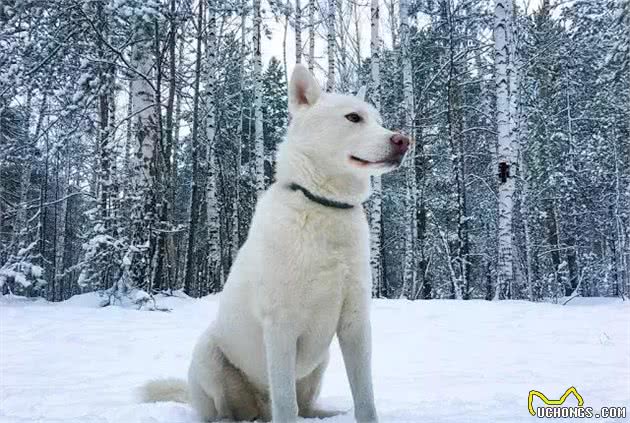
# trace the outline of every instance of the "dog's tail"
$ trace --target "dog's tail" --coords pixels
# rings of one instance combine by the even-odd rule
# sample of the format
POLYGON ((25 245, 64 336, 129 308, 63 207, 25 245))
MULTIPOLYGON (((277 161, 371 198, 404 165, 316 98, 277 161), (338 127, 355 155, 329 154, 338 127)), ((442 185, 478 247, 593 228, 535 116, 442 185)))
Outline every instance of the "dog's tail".
POLYGON ((162 379, 149 381, 145 385, 141 387, 140 394, 142 402, 156 402, 171 401, 184 403, 188 403, 188 387, 185 380, 173 378, 166 379, 162 379))

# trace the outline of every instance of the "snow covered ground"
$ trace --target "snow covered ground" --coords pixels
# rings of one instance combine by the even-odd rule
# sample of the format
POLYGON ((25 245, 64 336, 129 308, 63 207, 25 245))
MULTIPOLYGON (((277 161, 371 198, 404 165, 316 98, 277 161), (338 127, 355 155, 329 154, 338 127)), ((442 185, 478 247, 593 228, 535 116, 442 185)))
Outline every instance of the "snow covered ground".
MULTIPOLYGON (((550 398, 559 398, 569 386, 575 386, 588 406, 630 406, 630 306, 618 299, 575 299, 565 306, 517 301, 488 302, 482 301, 408 301, 376 300, 373 305, 374 351, 374 379, 378 409, 382 422, 517 422, 538 420, 527 413, 527 398, 529 390, 536 389, 550 398)), ((98 298, 92 293, 58 304, 2 298, 0 304, 0 422, 149 423, 197 422, 196 414, 186 405, 173 403, 139 404, 134 397, 136 388, 150 378, 185 375, 194 341, 216 314, 218 296, 197 300, 176 298, 162 299, 160 305, 172 308, 171 313, 130 310, 117 307, 97 308, 98 298)), ((352 404, 339 349, 335 343, 320 401, 322 406, 348 411, 352 404)), ((332 423, 353 422, 352 413, 328 419, 332 423)))

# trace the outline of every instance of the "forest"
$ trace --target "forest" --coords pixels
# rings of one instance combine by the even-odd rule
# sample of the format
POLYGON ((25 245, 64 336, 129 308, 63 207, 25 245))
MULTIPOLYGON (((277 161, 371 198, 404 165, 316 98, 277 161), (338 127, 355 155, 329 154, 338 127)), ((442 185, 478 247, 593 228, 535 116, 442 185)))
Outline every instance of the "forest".
POLYGON ((365 208, 370 224, 374 298, 560 301, 577 296, 628 296, 630 292, 630 4, 629 0, 579 1, 453 0, 4 0, 0 2, 0 285, 1 293, 61 301, 82 293, 100 291, 104 304, 151 304, 154 295, 180 292, 196 298, 221 291, 235 255, 246 238, 257 196, 274 180, 274 155, 288 125, 287 76, 295 63, 305 63, 326 90, 353 94, 366 85, 368 99, 381 113, 386 127, 403 131, 416 139, 415 147, 399 171, 372 179, 373 193, 365 208))

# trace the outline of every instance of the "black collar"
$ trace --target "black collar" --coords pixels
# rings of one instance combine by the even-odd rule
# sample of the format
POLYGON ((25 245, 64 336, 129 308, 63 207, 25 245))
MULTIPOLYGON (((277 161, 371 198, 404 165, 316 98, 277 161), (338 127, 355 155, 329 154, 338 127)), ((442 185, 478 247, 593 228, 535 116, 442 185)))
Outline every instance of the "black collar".
POLYGON ((310 200, 326 207, 341 209, 350 209, 354 207, 354 205, 329 199, 324 197, 319 196, 311 192, 297 183, 291 183, 286 187, 293 191, 300 191, 310 200))

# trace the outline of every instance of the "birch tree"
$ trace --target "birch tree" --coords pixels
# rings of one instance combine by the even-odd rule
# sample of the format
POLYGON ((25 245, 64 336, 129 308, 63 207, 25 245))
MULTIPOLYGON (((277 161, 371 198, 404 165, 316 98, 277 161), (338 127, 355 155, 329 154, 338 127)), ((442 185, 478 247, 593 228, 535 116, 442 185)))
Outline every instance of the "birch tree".
POLYGON ((513 138, 511 126, 510 107, 509 77, 515 78, 515 75, 508 75, 509 58, 511 49, 510 45, 509 28, 510 12, 512 8, 511 0, 495 0, 495 24, 494 28, 495 50, 495 74, 498 139, 497 148, 498 201, 499 212, 498 233, 498 264, 497 285, 495 293, 495 299, 500 299, 504 297, 507 287, 511 285, 513 280, 512 227, 513 199, 515 186, 513 175, 510 174, 513 161, 513 138))
MULTIPOLYGON (((404 258, 404 286, 402 291, 406 293, 409 287, 415 285, 415 263, 414 244, 416 229, 416 203, 415 199, 416 193, 415 156, 415 146, 411 143, 404 166, 406 183, 405 200, 405 212, 408 217, 404 231, 404 243, 405 247, 404 258)), ((400 46, 402 70, 402 96, 403 100, 402 115, 402 122, 403 128, 413 140, 414 133, 414 119, 415 115, 411 60, 410 53, 409 4, 408 0, 401 0, 399 9, 400 21, 400 46)))
MULTIPOLYGON (((381 251, 382 225, 381 218, 382 186, 381 176, 372 176, 372 195, 370 205, 370 217, 371 261, 373 284, 372 294, 376 298, 382 290, 382 274, 381 251)), ((379 31, 380 17, 379 0, 371 0, 371 18, 370 23, 371 27, 370 46, 371 59, 370 66, 370 99, 375 108, 380 111, 381 101, 380 66, 380 36, 379 31)))
MULTIPOLYGON (((295 49, 296 63, 301 63, 303 54, 302 52, 303 48, 302 39, 302 8, 300 0, 296 0, 295 3, 295 49)), ((285 76, 289 77, 287 76, 285 68, 285 76)))
POLYGON ((308 64, 308 68, 311 73, 315 72, 314 71, 315 57, 315 22, 316 4, 316 0, 309 0, 308 7, 308 35, 309 43, 308 64))
POLYGON ((244 119, 244 111, 245 107, 244 98, 245 82, 244 84, 245 74, 244 70, 247 51, 246 32, 247 11, 246 0, 242 0, 241 4, 240 19, 239 69, 239 85, 238 98, 239 110, 237 130, 236 163, 235 176, 235 192, 231 222, 232 226, 231 237, 231 256, 236 257, 240 243, 241 236, 240 211, 242 160, 242 153, 244 134, 244 127, 243 123, 244 119))
MULTIPOLYGON (((133 95, 134 109, 138 111, 135 118, 136 152, 134 183, 135 189, 139 196, 139 202, 134 211, 132 241, 129 252, 131 264, 129 277, 132 285, 146 289, 151 289, 148 285, 153 269, 153 254, 155 246, 154 232, 157 216, 155 192, 155 186, 157 174, 156 159, 156 148, 158 140, 157 116, 154 103, 155 90, 150 79, 153 64, 152 60, 151 47, 146 45, 139 45, 134 53, 134 60, 137 65, 138 77, 134 83, 134 91, 133 95)), ((148 30, 145 34, 150 37, 148 30)))
POLYGON ((335 15, 336 7, 336 0, 328 0, 327 19, 327 56, 328 64, 327 73, 326 92, 332 92, 335 87, 336 57, 336 28, 335 24, 336 19, 335 15))
POLYGON ((253 20, 254 25, 252 34, 254 62, 254 120, 255 130, 254 153, 255 157, 254 161, 255 189, 258 195, 265 189, 264 168, 264 141, 263 126, 262 103, 262 68, 261 45, 261 25, 262 21, 260 0, 253 0, 253 11, 254 15, 253 20))
POLYGON ((218 48, 215 4, 209 2, 208 9, 209 16, 208 23, 208 37, 206 77, 207 84, 206 89, 206 107, 207 111, 206 130, 206 164, 207 168, 206 183, 206 217, 208 252, 208 274, 209 282, 213 292, 221 289, 223 284, 223 273, 220 268, 221 260, 219 248, 219 218, 217 198, 217 187, 218 169, 215 151, 216 119, 216 106, 215 102, 216 82, 216 53, 218 48))

